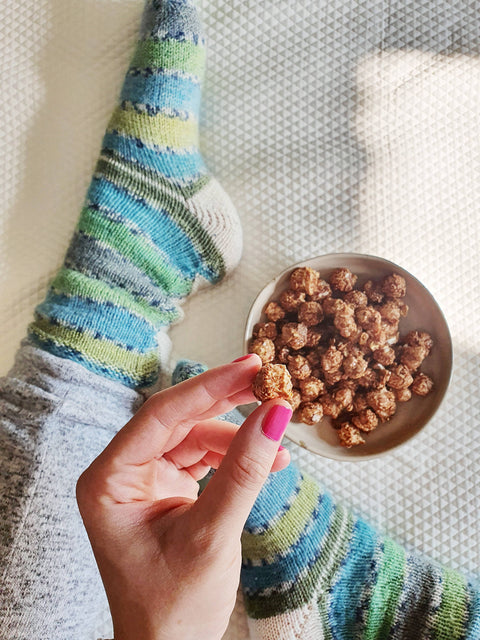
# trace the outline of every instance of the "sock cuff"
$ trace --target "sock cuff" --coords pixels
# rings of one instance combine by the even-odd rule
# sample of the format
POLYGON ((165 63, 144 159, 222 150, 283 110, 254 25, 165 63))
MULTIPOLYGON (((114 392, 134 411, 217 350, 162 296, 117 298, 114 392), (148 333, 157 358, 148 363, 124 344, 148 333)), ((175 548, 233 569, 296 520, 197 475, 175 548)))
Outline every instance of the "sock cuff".
MULTIPOLYGON (((75 423, 80 414, 86 423, 111 431, 113 435, 140 407, 144 400, 143 395, 119 382, 94 373, 75 361, 57 356, 37 346, 28 339, 24 339, 15 357, 15 361, 6 379, 15 379, 17 388, 21 382, 31 388, 21 405, 28 414, 30 395, 34 398, 33 403, 37 402, 38 395, 42 395, 44 402, 62 405, 63 416, 70 416, 75 423)), ((32 419, 28 417, 26 424, 32 419)))

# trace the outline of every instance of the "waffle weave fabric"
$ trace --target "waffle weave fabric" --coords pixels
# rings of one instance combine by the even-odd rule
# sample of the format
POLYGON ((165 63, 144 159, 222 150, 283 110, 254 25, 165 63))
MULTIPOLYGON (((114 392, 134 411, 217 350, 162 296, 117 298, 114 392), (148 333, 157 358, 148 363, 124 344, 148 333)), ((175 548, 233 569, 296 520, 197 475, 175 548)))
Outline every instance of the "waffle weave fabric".
MULTIPOLYGON (((479 392, 480 337, 477 330, 480 296, 475 276, 478 271, 480 128, 480 28, 475 3, 426 0, 361 2, 244 2, 205 0, 200 4, 209 46, 201 116, 200 145, 207 165, 221 181, 241 216, 244 233, 244 257, 231 279, 185 303, 186 321, 170 333, 177 354, 215 365, 241 355, 245 317, 256 293, 270 278, 290 264, 312 256, 337 251, 364 252, 388 258, 408 269, 430 289, 445 313, 454 341, 454 369, 450 389, 440 411, 417 439, 384 458, 366 463, 345 463, 323 460, 288 444, 298 466, 328 487, 334 496, 399 543, 472 576, 480 568, 480 501, 478 429, 480 425, 479 392)), ((15 349, 63 258, 98 154, 98 148, 134 47, 143 3, 131 0, 64 2, 41 0, 31 7, 3 3, 0 7, 2 101, 0 130, 2 202, 0 217, 0 305, 2 374, 11 366, 15 349)), ((227 640, 245 640, 249 635, 240 599, 226 636, 227 640)), ((99 611, 99 636, 108 637, 108 617, 99 611)))

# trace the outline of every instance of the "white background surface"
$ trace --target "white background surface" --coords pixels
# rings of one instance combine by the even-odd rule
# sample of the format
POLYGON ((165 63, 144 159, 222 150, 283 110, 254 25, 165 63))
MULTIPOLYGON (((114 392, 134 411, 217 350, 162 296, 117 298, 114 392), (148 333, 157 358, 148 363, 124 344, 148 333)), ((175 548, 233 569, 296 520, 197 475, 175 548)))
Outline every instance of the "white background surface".
MULTIPOLYGON (((352 463, 328 461, 291 446, 292 456, 337 496, 398 542, 467 573, 478 575, 480 564, 480 408, 478 374, 480 361, 479 311, 480 161, 480 18, 474 14, 474 3, 418 0, 382 2, 256 0, 204 0, 200 5, 210 45, 202 115, 202 145, 207 161, 233 199, 243 220, 245 247, 242 264, 227 282, 186 302, 186 320, 171 331, 175 354, 217 365, 241 354, 244 322, 256 293, 270 278, 290 264, 312 256, 335 251, 365 252, 391 259, 411 272, 430 289, 445 313, 454 341, 454 372, 449 392, 438 414, 414 442, 374 462, 352 463)), ((109 114, 114 105, 134 43, 142 7, 141 0, 32 0, 0 3, 0 339, 1 373, 7 372, 35 306, 62 259, 83 199, 109 114)), ((248 636, 240 603, 226 636, 233 640, 248 636)))

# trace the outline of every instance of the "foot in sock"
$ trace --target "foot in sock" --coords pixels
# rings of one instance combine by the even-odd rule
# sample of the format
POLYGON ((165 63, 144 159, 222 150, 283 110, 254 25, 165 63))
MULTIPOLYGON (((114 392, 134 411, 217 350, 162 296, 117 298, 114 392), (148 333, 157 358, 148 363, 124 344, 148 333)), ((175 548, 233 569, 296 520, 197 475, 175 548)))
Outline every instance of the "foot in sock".
MULTIPOLYGON (((391 539, 381 536, 369 525, 335 502, 329 494, 321 490, 317 482, 300 471, 291 463, 286 469, 270 474, 247 520, 242 538, 242 586, 252 640, 418 640, 474 640, 480 638, 480 590, 459 574, 404 550, 391 539)), ((177 366, 172 380, 174 384, 204 371, 206 367, 190 361, 182 361, 177 366)), ((228 421, 241 424, 244 418, 237 410, 228 415, 228 421)))
POLYGON ((457 573, 407 552, 392 540, 379 534, 361 519, 335 503, 329 494, 322 491, 316 482, 292 466, 269 477, 246 524, 242 540, 243 557, 242 580, 244 598, 253 638, 283 640, 325 638, 348 640, 411 640, 418 638, 433 640, 471 640, 480 637, 480 591, 457 573))
POLYGON ((53 281, 44 302, 38 306, 28 335, 34 344, 58 356, 79 362, 92 371, 137 389, 152 386, 158 377, 160 336, 171 323, 181 317, 181 302, 198 286, 220 281, 237 263, 240 258, 242 239, 239 221, 230 201, 218 183, 208 172, 198 149, 198 127, 201 81, 204 69, 205 45, 196 8, 191 0, 149 0, 145 8, 140 37, 121 92, 120 101, 109 122, 96 169, 71 243, 62 267, 53 281))

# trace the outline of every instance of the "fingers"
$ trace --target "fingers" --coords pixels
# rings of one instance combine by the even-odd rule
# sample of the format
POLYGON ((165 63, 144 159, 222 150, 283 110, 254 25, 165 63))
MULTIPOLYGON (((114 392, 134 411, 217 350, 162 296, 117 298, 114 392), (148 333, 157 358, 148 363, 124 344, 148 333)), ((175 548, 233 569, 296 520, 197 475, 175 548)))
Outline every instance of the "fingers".
POLYGON ((114 438, 105 451, 105 455, 115 458, 123 464, 140 464, 162 454, 165 448, 171 449, 184 439, 186 435, 198 421, 217 416, 230 410, 239 404, 253 402, 255 399, 251 390, 252 381, 261 366, 260 358, 253 354, 246 359, 215 368, 152 396, 137 413, 114 438))
POLYGON ((289 462, 288 452, 284 451, 277 454, 281 439, 292 414, 290 406, 284 400, 273 400, 258 407, 247 419, 236 435, 218 470, 198 500, 192 508, 200 520, 211 525, 214 530, 240 536, 243 526, 264 483, 275 462, 277 468, 284 468, 289 462))
MULTIPOLYGON (((165 453, 164 457, 170 461, 179 469, 186 469, 196 479, 202 478, 210 467, 218 469, 231 444, 233 439, 240 427, 236 424, 221 420, 210 419, 197 424, 182 442, 172 450, 165 453), (201 476, 201 467, 196 467, 201 461, 208 468, 201 476)), ((272 471, 280 469, 286 465, 282 462, 285 456, 280 450, 275 460, 272 471)))
POLYGON ((177 468, 187 468, 204 458, 207 453, 211 452, 224 455, 226 452, 239 428, 238 425, 226 421, 211 419, 198 423, 180 444, 165 453, 164 457, 173 461, 177 468))

